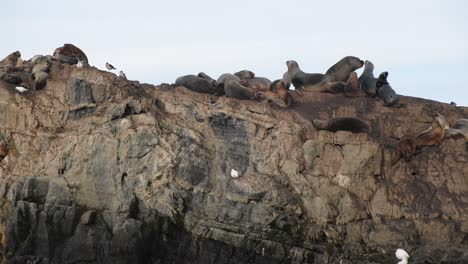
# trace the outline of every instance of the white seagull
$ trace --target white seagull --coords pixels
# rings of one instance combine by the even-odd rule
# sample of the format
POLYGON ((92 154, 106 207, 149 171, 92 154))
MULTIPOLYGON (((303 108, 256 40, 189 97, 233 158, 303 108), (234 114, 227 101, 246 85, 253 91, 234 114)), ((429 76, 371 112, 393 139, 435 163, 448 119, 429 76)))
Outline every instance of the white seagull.
POLYGON ((112 70, 115 69, 113 70, 117 69, 112 65, 109 63, 107 61, 105 65, 108 70, 112 70))
POLYGON ((231 177, 234 178, 238 178, 239 176, 239 172, 237 170, 233 169, 231 169, 231 177))
POLYGON ((16 90, 20 92, 21 93, 25 93, 23 92, 30 91, 28 89, 20 86, 16 86, 16 90))
POLYGON ((120 71, 119 73, 119 77, 126 79, 127 79, 127 78, 123 71, 120 71))
POLYGON ((77 67, 80 68, 82 68, 84 66, 83 61, 84 60, 78 59, 77 67))
POLYGON ((408 253, 405 250, 401 249, 397 249, 395 253, 396 257, 401 261, 397 263, 400 264, 407 264, 408 262, 409 257, 410 257, 408 253))

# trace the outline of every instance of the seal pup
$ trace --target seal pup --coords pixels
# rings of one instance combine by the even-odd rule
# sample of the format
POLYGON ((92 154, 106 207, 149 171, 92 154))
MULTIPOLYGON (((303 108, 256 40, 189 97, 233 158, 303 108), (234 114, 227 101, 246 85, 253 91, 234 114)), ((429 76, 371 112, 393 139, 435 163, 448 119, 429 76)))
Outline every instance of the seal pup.
POLYGON ((366 93, 366 94, 371 96, 375 96, 377 92, 376 84, 377 82, 377 78, 375 78, 373 73, 374 69, 374 66, 372 62, 368 60, 366 60, 364 64, 364 69, 361 75, 358 80, 359 82, 360 89, 366 93))
POLYGON ((120 78, 127 79, 126 75, 124 73, 122 70, 120 70, 119 75, 120 78))
POLYGON ((357 74, 356 72, 352 72, 349 77, 345 85, 344 90, 344 95, 347 97, 362 97, 366 95, 359 87, 359 83, 358 79, 357 74))
POLYGON ((183 86, 190 90, 201 93, 216 94, 218 91, 218 89, 214 83, 203 78, 193 75, 186 75, 180 77, 176 79, 175 84, 177 86, 183 86))
POLYGON ((232 74, 226 73, 220 76, 217 81, 218 86, 222 87, 226 96, 234 98, 243 100, 247 100, 254 99, 255 97, 255 92, 248 88, 240 84, 240 78, 232 74))
POLYGON ((416 137, 416 145, 417 147, 426 146, 430 146, 438 144, 440 144, 444 138, 445 134, 445 130, 447 126, 447 122, 445 118, 445 117, 438 113, 437 112, 431 126, 425 130, 419 133, 416 137))
POLYGON ((323 120, 315 119, 312 121, 313 126, 318 130, 325 130, 333 132, 340 131, 348 131, 354 133, 370 133, 370 128, 368 124, 362 120, 358 118, 352 117, 339 117, 337 118, 332 118, 327 120, 323 120))
POLYGON ((388 74, 388 72, 382 72, 379 76, 376 82, 376 86, 377 96, 383 101, 385 106, 391 106, 398 102, 399 98, 399 95, 394 91, 390 85, 387 80, 388 74))
POLYGON ((258 91, 256 94, 257 101, 258 100, 263 102, 272 103, 275 105, 280 108, 287 108, 291 106, 292 102, 292 96, 288 93, 290 92, 286 89, 285 85, 282 80, 275 80, 270 86, 269 90, 265 91, 258 91))
POLYGON ((107 62, 106 61, 105 67, 109 70, 116 70, 116 68, 111 64, 107 62))

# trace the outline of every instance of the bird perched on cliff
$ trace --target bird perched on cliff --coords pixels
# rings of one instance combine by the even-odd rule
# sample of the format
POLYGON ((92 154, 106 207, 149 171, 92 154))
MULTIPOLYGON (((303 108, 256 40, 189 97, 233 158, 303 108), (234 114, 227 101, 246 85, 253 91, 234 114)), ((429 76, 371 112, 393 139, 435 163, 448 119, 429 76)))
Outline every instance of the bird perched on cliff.
POLYGON ((16 86, 16 88, 15 88, 18 92, 23 93, 29 91, 28 89, 20 86, 16 86))
POLYGON ((119 73, 119 77, 126 79, 127 79, 127 78, 123 71, 120 71, 119 73))
POLYGON ((237 170, 233 169, 231 169, 231 177, 234 178, 238 178, 239 176, 239 172, 237 170))
POLYGON ((456 103, 452 101, 450 104, 450 105, 454 106, 458 106, 457 105, 456 103))
POLYGON ((106 63, 105 65, 108 70, 115 70, 116 68, 111 64, 107 62, 106 63))
POLYGON ((408 253, 405 250, 401 249, 397 249, 395 253, 396 257, 401 261, 397 263, 400 264, 407 264, 408 262, 409 257, 410 257, 408 253))

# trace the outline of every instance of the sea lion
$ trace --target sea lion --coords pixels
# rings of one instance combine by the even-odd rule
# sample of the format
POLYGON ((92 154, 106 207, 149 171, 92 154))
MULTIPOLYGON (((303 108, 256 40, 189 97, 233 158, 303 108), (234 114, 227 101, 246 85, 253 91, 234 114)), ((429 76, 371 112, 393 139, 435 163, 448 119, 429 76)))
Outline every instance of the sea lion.
POLYGON ((458 129, 468 129, 468 119, 458 119, 452 126, 451 128, 458 129))
POLYGON ((313 119, 312 123, 317 130, 325 130, 333 132, 340 131, 348 131, 354 133, 370 133, 370 128, 368 124, 362 120, 358 118, 352 117, 337 117, 339 118, 334 118, 323 121, 318 119, 313 119))
POLYGON ((359 83, 360 89, 370 96, 375 96, 377 92, 376 84, 377 82, 377 78, 375 78, 373 73, 374 69, 374 67, 373 63, 367 60, 366 60, 364 64, 364 69, 361 75, 358 80, 359 80, 359 83))
POLYGON ((240 84, 240 78, 232 74, 226 73, 220 76, 217 81, 217 84, 224 89, 224 92, 226 96, 243 100, 247 100, 255 98, 255 91, 252 90, 240 84))
POLYGON ((347 56, 342 59, 329 68, 325 74, 315 73, 306 73, 301 70, 297 62, 292 60, 287 61, 286 64, 288 68, 288 76, 290 79, 296 90, 301 90, 313 92, 321 92, 338 93, 343 91, 345 84, 344 82, 348 80, 350 73, 361 67, 365 63, 357 57, 347 56))
POLYGON ((244 86, 259 91, 267 91, 271 84, 270 80, 264 77, 255 77, 255 73, 251 71, 247 70, 243 70, 235 73, 233 74, 241 79, 240 83, 244 86))
POLYGON ((399 95, 394 91, 390 85, 387 80, 388 74, 388 72, 382 72, 376 82, 376 86, 377 96, 381 99, 383 100, 385 106, 391 106, 398 102, 399 98, 399 95))
POLYGON ((445 129, 447 125, 447 121, 446 121, 445 117, 440 114, 437 113, 435 117, 431 126, 427 129, 419 133, 416 137, 416 146, 420 147, 423 146, 430 146, 434 145, 439 144, 441 143, 445 135, 445 129))
POLYGON ((193 75, 187 75, 179 77, 175 82, 175 86, 183 86, 190 90, 201 93, 214 94, 216 94, 218 90, 216 86, 211 82, 203 78, 193 75))
POLYGON ((292 102, 292 98, 285 86, 286 86, 282 80, 275 80, 270 86, 269 90, 265 91, 258 91, 256 94, 256 98, 261 101, 264 102, 269 102, 274 104, 275 105, 280 108, 287 108, 291 106, 292 102))
POLYGON ((78 58, 80 58, 87 64, 89 64, 88 58, 84 52, 73 44, 64 44, 63 46, 58 48, 54 50, 53 57, 59 62, 73 65, 78 63, 78 58))
POLYGON ((291 85, 291 79, 290 79, 288 71, 284 73, 282 79, 281 79, 285 85, 285 88, 289 90, 291 85))
POLYGON ((40 90, 44 88, 47 82, 47 80, 49 76, 48 72, 49 72, 50 65, 50 61, 46 58, 45 60, 36 60, 36 64, 33 66, 32 71, 31 78, 33 79, 34 83, 34 90, 40 90))
POLYGON ((362 97, 367 95, 359 88, 359 83, 358 79, 357 74, 356 72, 352 72, 349 76, 344 88, 344 95, 347 97, 362 97))
POLYGON ((1 141, 0 142, 0 161, 1 161, 8 155, 9 151, 9 146, 8 142, 7 142, 3 140, 1 141))

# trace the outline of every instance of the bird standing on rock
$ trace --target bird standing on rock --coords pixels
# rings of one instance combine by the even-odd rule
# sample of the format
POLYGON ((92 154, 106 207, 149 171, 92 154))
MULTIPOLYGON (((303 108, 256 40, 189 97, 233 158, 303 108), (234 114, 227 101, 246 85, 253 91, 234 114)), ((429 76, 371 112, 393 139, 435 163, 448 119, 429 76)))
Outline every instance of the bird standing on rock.
POLYGON ((108 70, 115 70, 116 68, 112 65, 109 63, 107 61, 105 65, 108 70))
POLYGON ((16 86, 16 88, 15 88, 18 92, 23 93, 30 90, 27 90, 29 89, 20 86, 16 86))
POLYGON ((123 71, 120 71, 119 73, 119 77, 126 79, 127 79, 127 78, 123 71))
POLYGON ((400 260, 402 261, 398 262, 398 264, 407 264, 408 262, 409 257, 410 257, 408 253, 405 250, 401 249, 397 249, 395 253, 396 257, 400 260))

